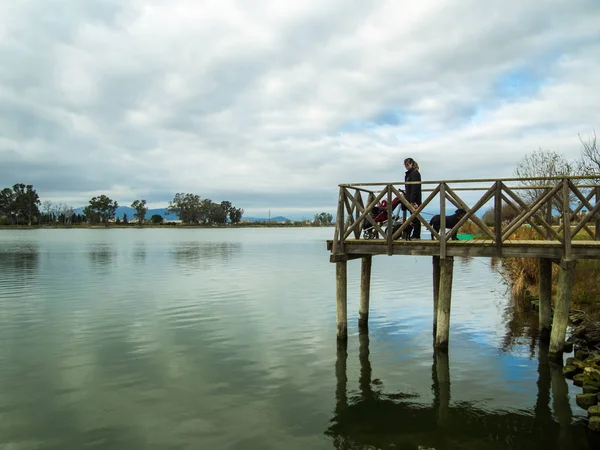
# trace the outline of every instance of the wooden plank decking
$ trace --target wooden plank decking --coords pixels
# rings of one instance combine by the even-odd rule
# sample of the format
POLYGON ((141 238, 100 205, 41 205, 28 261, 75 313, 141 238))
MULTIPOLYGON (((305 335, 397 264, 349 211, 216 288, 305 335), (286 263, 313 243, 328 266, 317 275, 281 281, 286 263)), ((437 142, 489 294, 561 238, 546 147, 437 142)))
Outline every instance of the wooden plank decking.
MULTIPOLYGON (((502 257, 506 258, 520 257, 559 259, 563 257, 564 251, 564 244, 559 241, 529 240, 505 240, 499 248, 493 240, 476 239, 472 240, 446 241, 446 252, 447 256, 478 257, 502 257)), ((332 254, 330 260, 334 262, 353 259, 367 255, 390 255, 388 241, 383 239, 368 240, 360 239, 346 239, 343 244, 343 254, 339 255, 332 254)), ((436 240, 425 239, 416 241, 397 240, 393 242, 391 255, 409 255, 440 256, 440 243, 436 240)), ((582 240, 573 240, 571 244, 572 259, 600 259, 600 241, 582 240)), ((327 240, 327 250, 331 251, 333 247, 333 240, 327 240)))

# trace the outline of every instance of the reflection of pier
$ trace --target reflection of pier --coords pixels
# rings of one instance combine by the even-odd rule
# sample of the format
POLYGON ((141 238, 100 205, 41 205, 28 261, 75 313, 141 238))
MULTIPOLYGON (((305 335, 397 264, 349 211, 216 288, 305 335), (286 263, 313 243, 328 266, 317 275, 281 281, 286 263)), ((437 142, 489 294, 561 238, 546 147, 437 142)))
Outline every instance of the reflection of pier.
POLYGON ((568 387, 559 367, 548 362, 548 347, 541 348, 539 356, 538 399, 529 411, 491 411, 466 402, 451 402, 451 383, 448 353, 439 351, 435 354, 432 366, 432 389, 435 396, 431 405, 416 402, 414 396, 398 393, 385 393, 381 383, 374 383, 369 355, 369 335, 363 332, 360 336, 359 358, 360 362, 359 395, 348 399, 347 356, 347 342, 339 339, 335 371, 337 380, 335 413, 325 434, 332 438, 337 449, 372 448, 392 448, 405 449, 434 448, 438 450, 450 448, 497 449, 515 448, 532 449, 585 449, 600 448, 600 442, 590 442, 585 423, 573 423, 568 394, 568 387))
POLYGON ((373 255, 424 255, 432 257, 433 267, 434 329, 436 348, 448 348, 454 256, 538 258, 540 279, 540 329, 543 340, 550 339, 550 353, 559 359, 565 346, 565 336, 576 261, 583 259, 600 259, 600 184, 590 177, 542 178, 528 179, 459 180, 411 182, 423 185, 423 192, 430 193, 419 206, 412 205, 403 197, 399 183, 340 184, 334 239, 327 242, 331 262, 336 263, 337 329, 338 338, 347 339, 347 261, 361 258, 361 298, 359 310, 359 327, 365 328, 368 322, 370 277, 373 255), (402 239, 404 231, 409 232, 413 223, 418 223, 431 232, 432 240, 413 241, 402 239), (468 221, 476 228, 478 237, 463 241, 450 239, 468 221), (551 313, 552 263, 559 265, 558 286, 554 318, 551 313), (423 214, 426 207, 439 209, 439 230, 423 214), (490 220, 486 223, 478 216, 488 204, 492 204, 490 220), (464 215, 455 216, 447 214, 448 203, 465 211, 464 215), (395 205, 402 205, 405 211, 404 220, 394 219, 395 205), (514 234, 519 231, 526 234, 526 239, 517 239, 514 234), (507 208, 514 213, 507 216, 507 208))

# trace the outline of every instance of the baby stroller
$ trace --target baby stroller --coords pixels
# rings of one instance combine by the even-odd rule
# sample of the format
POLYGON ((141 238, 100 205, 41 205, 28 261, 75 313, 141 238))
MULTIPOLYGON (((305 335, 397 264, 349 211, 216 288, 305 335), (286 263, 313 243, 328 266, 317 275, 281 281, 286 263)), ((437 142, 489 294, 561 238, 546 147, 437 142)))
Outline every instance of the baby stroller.
MULTIPOLYGON (((386 200, 382 200, 381 204, 374 207, 371 212, 371 216, 374 222, 381 226, 386 226, 385 231, 386 235, 389 226, 388 215, 387 202, 386 200)), ((394 214, 395 208, 401 203, 400 199, 397 197, 392 200, 392 219, 391 221, 393 229, 392 234, 401 227, 404 222, 403 218, 400 216, 399 212, 394 214)), ((378 236, 378 232, 370 221, 369 222, 366 218, 362 226, 364 239, 376 239, 378 236)), ((412 224, 403 231, 401 238, 409 241, 412 224)))

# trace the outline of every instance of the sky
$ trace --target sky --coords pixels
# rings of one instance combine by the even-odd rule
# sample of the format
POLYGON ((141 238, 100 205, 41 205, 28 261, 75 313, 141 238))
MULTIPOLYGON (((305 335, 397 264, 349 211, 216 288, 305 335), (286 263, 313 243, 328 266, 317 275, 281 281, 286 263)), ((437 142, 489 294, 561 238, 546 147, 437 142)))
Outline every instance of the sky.
POLYGON ((62 201, 78 208, 95 195, 106 194, 124 206, 141 197, 152 207, 166 206, 177 192, 190 192, 215 201, 228 200, 251 215, 262 214, 297 216, 335 210, 339 183, 403 181, 405 157, 417 159, 424 180, 511 177, 522 157, 541 148, 558 152, 575 161, 581 153, 580 133, 584 138, 600 127, 600 0, 487 0, 361 1, 357 0, 215 1, 189 0, 0 0, 0 188, 19 182, 34 185, 42 200, 62 201))

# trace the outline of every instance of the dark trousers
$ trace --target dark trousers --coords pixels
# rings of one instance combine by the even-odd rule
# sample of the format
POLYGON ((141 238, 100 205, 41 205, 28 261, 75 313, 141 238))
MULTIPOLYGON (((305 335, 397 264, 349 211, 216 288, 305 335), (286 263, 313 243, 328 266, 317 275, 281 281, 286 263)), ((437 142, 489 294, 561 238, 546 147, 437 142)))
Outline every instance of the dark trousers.
MULTIPOLYGON (((419 238, 420 240, 421 230, 421 222, 416 218, 411 221, 411 222, 413 230, 411 236, 411 238, 419 238)), ((403 216, 406 218, 411 215, 410 211, 407 211, 404 207, 402 211, 406 211, 407 216, 403 216)), ((420 202, 417 206, 417 207, 420 206, 420 202)))
POLYGON ((413 227, 412 238, 420 238, 421 232, 421 223, 418 219, 414 219, 412 222, 413 227))
MULTIPOLYGON (((413 227, 412 238, 419 238, 420 240, 421 232, 421 223, 419 219, 415 218, 412 222, 413 227)), ((417 207, 420 206, 421 202, 417 203, 417 207)))

